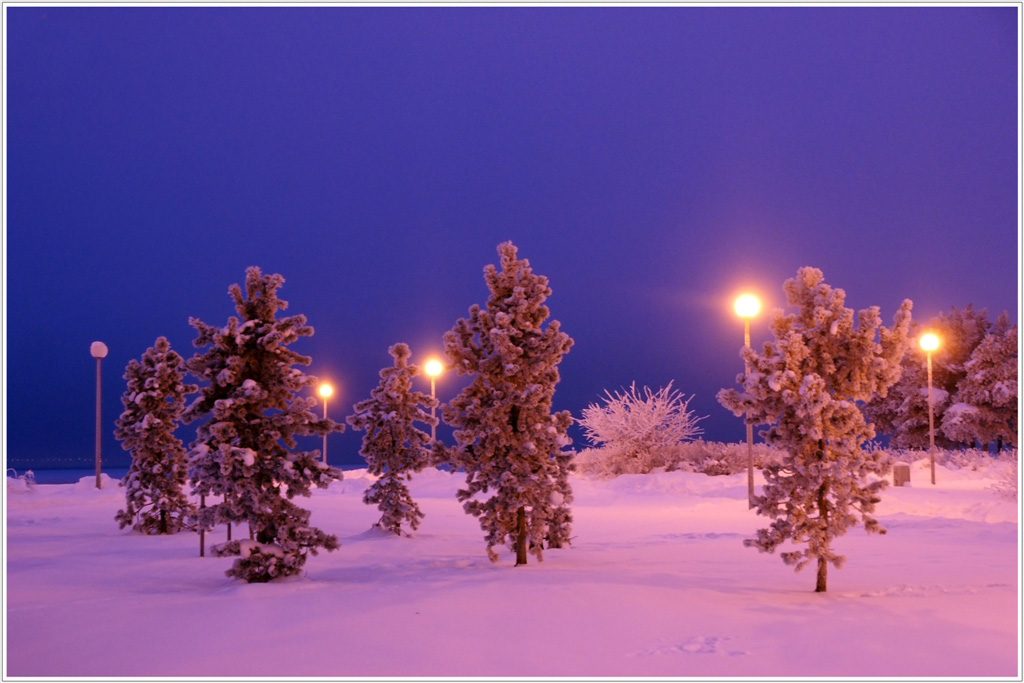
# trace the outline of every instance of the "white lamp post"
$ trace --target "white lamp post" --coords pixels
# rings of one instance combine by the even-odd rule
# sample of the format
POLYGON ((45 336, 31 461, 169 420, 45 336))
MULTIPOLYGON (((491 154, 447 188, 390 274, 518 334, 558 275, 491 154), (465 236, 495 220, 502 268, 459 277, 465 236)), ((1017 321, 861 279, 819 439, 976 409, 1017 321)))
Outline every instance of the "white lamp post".
POLYGON ((935 450, 934 427, 934 402, 932 386, 932 353, 938 349, 940 342, 939 338, 936 334, 929 332, 922 335, 919 340, 920 347, 926 352, 927 364, 928 398, 929 424, 929 444, 931 484, 936 484, 935 473, 935 450))
POLYGON ((435 383, 436 379, 443 371, 443 364, 437 358, 432 358, 427 361, 424 367, 426 374, 430 377, 431 385, 431 396, 432 400, 431 409, 431 416, 432 420, 431 431, 431 443, 436 443, 436 387, 435 383))
POLYGON ((101 465, 102 459, 101 452, 102 444, 101 431, 102 427, 101 418, 101 360, 108 355, 108 347, 102 341, 93 341, 90 347, 91 354, 96 360, 96 419, 95 442, 95 462, 96 488, 101 489, 101 465))
MULTIPOLYGON (((750 348, 750 320, 759 313, 761 306, 760 300, 754 294, 743 294, 734 301, 734 311, 744 322, 744 348, 750 348)), ((753 508, 754 485, 752 448, 753 438, 752 425, 745 419, 746 427, 748 471, 748 506, 753 508)), ((745 358, 745 376, 750 374, 750 364, 745 358)))
MULTIPOLYGON (((320 385, 318 391, 323 400, 324 412, 324 419, 327 420, 327 405, 328 399, 333 393, 333 388, 330 384, 325 382, 320 385)), ((323 460, 324 464, 327 464, 327 434, 325 431, 323 438, 323 460)))

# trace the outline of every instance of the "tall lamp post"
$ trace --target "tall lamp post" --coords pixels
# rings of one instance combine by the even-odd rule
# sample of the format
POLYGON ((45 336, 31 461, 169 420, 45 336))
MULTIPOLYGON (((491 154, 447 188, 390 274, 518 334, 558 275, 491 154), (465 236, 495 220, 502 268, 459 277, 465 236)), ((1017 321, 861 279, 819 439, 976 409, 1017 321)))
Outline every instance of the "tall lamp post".
POLYGON ((920 347, 926 352, 927 364, 928 398, 929 432, 929 451, 931 484, 936 484, 935 471, 935 448, 934 425, 934 410, 932 362, 932 353, 939 348, 940 340, 936 334, 929 332, 922 335, 919 340, 920 347))
POLYGON ((431 416, 432 420, 431 431, 431 443, 436 443, 436 378, 443 372, 443 364, 437 358, 431 358, 426 362, 424 367, 426 374, 430 377, 431 385, 431 396, 432 400, 431 409, 431 416))
MULTIPOLYGON (((327 420, 327 407, 328 399, 333 393, 333 386, 326 382, 319 385, 318 392, 323 399, 324 415, 324 420, 327 420)), ((323 460, 324 464, 327 464, 327 432, 325 432, 323 438, 323 460)))
POLYGON ((97 489, 101 489, 101 467, 102 459, 101 452, 102 446, 101 429, 102 431, 101 414, 101 360, 108 355, 108 347, 102 341, 93 341, 90 347, 91 354, 96 360, 96 418, 95 441, 95 474, 96 478, 95 483, 97 489))
MULTIPOLYGON (((743 294, 734 301, 734 311, 744 322, 744 347, 750 349, 750 320, 759 313, 761 306, 760 300, 754 294, 743 294)), ((753 459, 752 447, 753 441, 753 432, 752 425, 745 417, 747 445, 748 504, 751 509, 754 505, 753 501, 754 493, 753 459)), ((750 366, 749 361, 744 359, 745 375, 750 375, 750 366)))

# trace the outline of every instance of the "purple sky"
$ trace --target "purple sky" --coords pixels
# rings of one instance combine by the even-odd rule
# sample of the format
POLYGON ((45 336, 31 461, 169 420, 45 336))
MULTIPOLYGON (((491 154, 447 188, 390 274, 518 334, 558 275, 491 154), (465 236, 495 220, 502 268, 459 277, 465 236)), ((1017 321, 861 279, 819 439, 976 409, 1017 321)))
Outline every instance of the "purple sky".
MULTIPOLYGON (((189 315, 219 325, 234 313, 227 291, 251 264, 286 277, 281 295, 317 329, 295 348, 314 357, 309 371, 340 386, 329 411, 339 421, 376 385, 390 344, 405 340, 418 361, 439 350, 441 335, 487 295, 481 269, 497 260, 496 245, 510 238, 553 287, 550 309, 576 344, 564 361, 554 406, 578 415, 606 389, 673 383, 692 399, 710 440, 741 441, 744 427, 713 398, 741 369, 742 324, 730 312, 731 297, 743 286, 754 286, 780 307, 782 282, 804 265, 819 267, 855 309, 878 304, 887 325, 902 298, 912 298, 918 321, 969 303, 1018 318, 1018 6, 997 7, 213 8, 6 7, 7 129, 5 438, 8 466, 79 463, 88 468, 93 458, 95 365, 87 349, 98 338, 111 348, 104 366, 104 458, 112 464, 128 464, 112 433, 127 364, 163 334, 185 357, 194 353, 189 315)), ((359 433, 331 436, 331 462, 358 464, 359 433)), ((446 376, 438 382, 439 398, 449 400, 462 381, 446 376)), ((768 335, 764 315, 752 327, 755 345, 768 335)))

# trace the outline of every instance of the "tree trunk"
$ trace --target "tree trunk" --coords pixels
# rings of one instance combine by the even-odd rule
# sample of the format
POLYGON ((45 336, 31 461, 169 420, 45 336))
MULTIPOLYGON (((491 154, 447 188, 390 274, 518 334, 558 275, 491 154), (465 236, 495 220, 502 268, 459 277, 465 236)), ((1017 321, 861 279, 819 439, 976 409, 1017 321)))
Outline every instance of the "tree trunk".
POLYGON ((818 557, 817 578, 815 592, 826 592, 827 566, 826 559, 818 557))
POLYGON ((269 523, 261 529, 257 531, 255 540, 261 544, 273 544, 276 540, 276 534, 277 530, 275 525, 273 523, 269 523))
MULTIPOLYGON (((232 532, 231 528, 232 524, 230 520, 227 523, 226 540, 230 542, 232 539, 232 532)), ((228 501, 228 497, 226 493, 223 498, 223 503, 226 508, 228 501)))
MULTIPOLYGON (((201 522, 199 526, 200 544, 200 557, 205 557, 205 528, 201 522)), ((200 510, 205 509, 205 495, 200 495, 200 510)))
POLYGON ((168 534, 167 511, 162 509, 160 512, 160 519, 159 534, 168 534))
MULTIPOLYGON (((823 528, 823 531, 827 533, 829 524, 828 505, 826 496, 828 487, 828 483, 823 483, 818 490, 818 506, 820 522, 823 528)), ((818 557, 817 578, 815 592, 826 592, 827 566, 826 560, 822 557, 818 557)))
POLYGON ((517 512, 516 561, 516 566, 525 565, 528 563, 527 554, 527 528, 525 507, 521 506, 517 512))

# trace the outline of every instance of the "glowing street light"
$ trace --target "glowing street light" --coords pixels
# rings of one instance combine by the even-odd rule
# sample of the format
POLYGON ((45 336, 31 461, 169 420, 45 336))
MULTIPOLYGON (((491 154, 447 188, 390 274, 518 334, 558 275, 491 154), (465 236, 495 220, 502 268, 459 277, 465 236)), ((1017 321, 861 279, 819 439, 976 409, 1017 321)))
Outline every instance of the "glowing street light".
MULTIPOLYGON (((751 318, 756 317, 760 311, 761 303, 758 297, 752 294, 744 294, 736 298, 734 305, 734 309, 738 317, 742 318, 748 321, 751 318)), ((746 345, 749 346, 749 327, 746 345)))
MULTIPOLYGON (((318 391, 323 400, 324 412, 324 420, 327 420, 327 407, 328 399, 334 392, 332 385, 325 382, 319 386, 318 391)), ((327 464, 327 432, 325 432, 323 438, 323 460, 324 464, 327 464)))
POLYGON ((932 384, 932 353, 939 348, 940 340, 938 336, 931 331, 922 335, 919 340, 920 347, 926 352, 927 364, 928 396, 929 426, 929 446, 931 477, 931 482, 934 486, 936 482, 935 475, 935 449, 934 426, 934 402, 932 384))
MULTIPOLYGON (((761 303, 758 297, 750 293, 741 295, 734 301, 734 311, 744 322, 744 347, 750 349, 750 320, 760 312, 761 303)), ((752 424, 745 418, 746 427, 748 471, 748 506, 753 507, 754 486, 752 446, 753 442, 753 435, 752 424)), ((750 368, 749 361, 745 359, 745 375, 750 375, 750 368)))
POLYGON ((436 379, 443 371, 443 365, 441 361, 435 358, 432 358, 426 361, 424 368, 426 373, 430 378, 431 384, 431 396, 432 400, 431 409, 431 416, 432 420, 431 431, 431 440, 432 444, 436 442, 436 379))
POLYGON ((101 488, 101 463, 102 459, 101 452, 101 431, 102 427, 101 420, 101 360, 108 355, 108 347, 102 341, 93 341, 90 347, 90 353, 96 360, 96 423, 95 446, 95 474, 96 478, 95 482, 97 490, 101 488))

